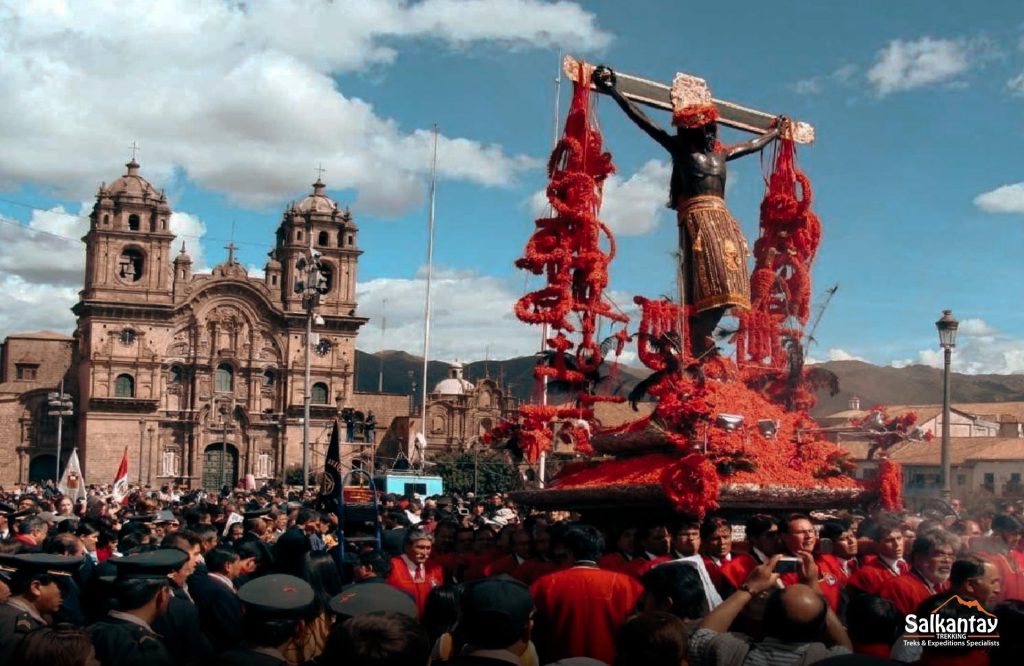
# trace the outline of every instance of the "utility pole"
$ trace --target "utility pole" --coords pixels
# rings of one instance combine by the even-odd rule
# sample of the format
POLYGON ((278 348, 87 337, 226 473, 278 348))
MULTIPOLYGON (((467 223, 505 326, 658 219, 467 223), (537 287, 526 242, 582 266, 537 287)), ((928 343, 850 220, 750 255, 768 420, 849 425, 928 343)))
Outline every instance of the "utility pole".
POLYGON ((57 416, 56 455, 56 467, 54 479, 56 483, 61 478, 62 436, 62 430, 63 418, 66 416, 74 416, 73 403, 70 395, 64 392, 64 380, 62 379, 60 383, 58 393, 50 392, 47 397, 48 411, 48 416, 57 416))

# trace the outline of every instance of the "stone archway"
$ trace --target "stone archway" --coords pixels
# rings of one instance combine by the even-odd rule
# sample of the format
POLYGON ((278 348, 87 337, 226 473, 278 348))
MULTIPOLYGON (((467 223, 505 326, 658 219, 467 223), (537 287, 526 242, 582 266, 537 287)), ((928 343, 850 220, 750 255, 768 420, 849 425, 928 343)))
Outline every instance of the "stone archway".
POLYGON ((207 446, 204 451, 202 466, 202 488, 209 492, 219 492, 225 484, 233 489, 239 478, 239 455, 238 450, 234 445, 217 442, 207 446))

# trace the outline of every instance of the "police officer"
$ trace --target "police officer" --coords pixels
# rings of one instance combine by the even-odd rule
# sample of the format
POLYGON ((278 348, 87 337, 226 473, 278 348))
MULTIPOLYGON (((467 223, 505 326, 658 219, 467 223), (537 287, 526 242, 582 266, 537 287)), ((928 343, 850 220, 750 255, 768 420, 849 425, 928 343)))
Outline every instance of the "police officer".
POLYGON ((111 589, 114 600, 114 607, 105 618, 91 625, 88 630, 93 639, 97 659, 105 666, 172 666, 174 662, 171 655, 150 625, 166 612, 171 598, 169 574, 181 568, 188 558, 188 554, 178 549, 161 549, 131 555, 114 560, 117 574, 111 589))
POLYGON ((60 608, 63 598, 61 586, 63 581, 70 581, 71 571, 81 565, 82 557, 34 553, 4 556, 0 562, 10 580, 11 597, 0 608, 0 664, 9 664, 16 648, 26 634, 35 629, 50 624, 44 617, 56 613, 60 608))
POLYGON ((287 662, 282 652, 299 631, 304 616, 314 603, 314 593, 312 587, 304 580, 290 575, 273 574, 250 581, 237 590, 245 611, 242 618, 243 647, 222 653, 217 663, 229 666, 284 666, 287 662))

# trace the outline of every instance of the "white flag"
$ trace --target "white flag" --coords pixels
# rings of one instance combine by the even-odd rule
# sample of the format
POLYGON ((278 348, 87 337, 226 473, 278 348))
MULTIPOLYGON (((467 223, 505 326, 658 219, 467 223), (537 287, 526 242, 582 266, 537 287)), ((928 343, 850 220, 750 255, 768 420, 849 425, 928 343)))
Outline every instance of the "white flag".
POLYGON ((78 456, 77 455, 77 448, 74 448, 70 457, 66 465, 62 476, 58 484, 58 489, 64 496, 68 497, 74 501, 80 499, 86 498, 85 480, 82 474, 78 456))

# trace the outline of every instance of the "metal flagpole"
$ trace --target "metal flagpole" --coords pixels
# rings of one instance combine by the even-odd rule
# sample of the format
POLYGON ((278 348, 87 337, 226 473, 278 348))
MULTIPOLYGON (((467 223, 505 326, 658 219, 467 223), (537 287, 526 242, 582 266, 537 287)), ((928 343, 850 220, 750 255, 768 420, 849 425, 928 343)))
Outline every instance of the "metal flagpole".
MULTIPOLYGON (((553 150, 559 139, 560 103, 560 91, 562 79, 562 52, 559 50, 556 68, 557 73, 555 81, 553 140, 552 144, 553 150)), ((545 484, 546 460, 546 452, 542 451, 540 455, 538 476, 539 486, 543 488, 545 484)), ((544 353, 549 332, 549 326, 546 322, 542 324, 540 352, 544 353)), ((548 397, 547 392, 548 378, 546 374, 542 379, 542 386, 541 401, 542 405, 548 405, 548 397)))
POLYGON ((434 136, 430 191, 427 256, 426 294, 425 299, 424 322, 423 365, 421 389, 422 393, 421 408, 421 417, 425 423, 426 415, 426 406, 428 385, 427 380, 429 353, 430 321, 431 313, 431 288, 433 264, 433 249, 435 225, 436 165, 437 167, 438 126, 435 122, 433 129, 434 136))

